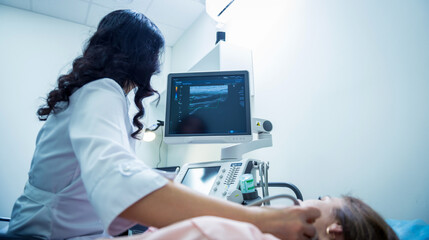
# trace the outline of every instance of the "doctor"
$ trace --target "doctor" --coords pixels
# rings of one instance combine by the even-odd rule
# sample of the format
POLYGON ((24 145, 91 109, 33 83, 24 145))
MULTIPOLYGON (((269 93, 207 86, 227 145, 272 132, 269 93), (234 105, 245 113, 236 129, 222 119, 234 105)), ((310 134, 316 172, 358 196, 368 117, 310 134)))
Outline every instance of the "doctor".
POLYGON ((59 77, 57 87, 48 94, 45 105, 38 109, 39 119, 45 122, 37 137, 35 150, 28 179, 23 193, 14 204, 9 230, 9 234, 45 239, 94 238, 105 235, 117 235, 137 223, 158 227, 163 227, 182 220, 205 215, 214 216, 252 223, 262 231, 284 239, 311 239, 317 232, 312 224, 321 213, 315 207, 294 207, 278 209, 270 208, 248 207, 198 194, 185 187, 169 181, 146 166, 138 159, 134 151, 135 139, 144 126, 139 120, 144 114, 142 99, 157 93, 150 85, 151 76, 159 71, 159 57, 164 45, 163 37, 158 28, 142 14, 127 10, 118 10, 109 14, 102 19, 94 35, 89 39, 82 56, 76 58, 70 72, 59 77), (129 103, 126 94, 135 88, 134 102, 139 111, 131 121, 128 116, 129 103))

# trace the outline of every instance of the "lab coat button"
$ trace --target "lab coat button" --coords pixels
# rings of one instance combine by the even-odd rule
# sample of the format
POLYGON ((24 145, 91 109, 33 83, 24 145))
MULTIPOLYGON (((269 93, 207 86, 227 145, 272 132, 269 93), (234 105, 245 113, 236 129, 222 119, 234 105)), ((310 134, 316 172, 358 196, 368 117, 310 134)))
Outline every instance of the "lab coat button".
POLYGON ((143 170, 144 167, 139 163, 133 162, 126 162, 124 163, 120 163, 119 166, 119 171, 122 175, 126 176, 130 176, 142 170, 143 170))

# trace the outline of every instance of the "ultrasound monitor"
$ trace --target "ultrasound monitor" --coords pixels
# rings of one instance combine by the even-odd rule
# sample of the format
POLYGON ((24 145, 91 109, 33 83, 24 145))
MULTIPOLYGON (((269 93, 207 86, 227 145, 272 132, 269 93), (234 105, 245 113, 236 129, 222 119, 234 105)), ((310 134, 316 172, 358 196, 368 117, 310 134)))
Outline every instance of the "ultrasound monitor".
POLYGON ((188 168, 184 176, 181 183, 197 191, 206 195, 209 195, 209 193, 214 183, 219 171, 220 167, 221 166, 209 166, 211 167, 188 168))
POLYGON ((214 72, 205 72, 173 73, 168 75, 167 96, 165 130, 165 142, 171 144, 204 143, 238 143, 252 141, 249 87, 249 75, 247 71, 216 71, 214 72))

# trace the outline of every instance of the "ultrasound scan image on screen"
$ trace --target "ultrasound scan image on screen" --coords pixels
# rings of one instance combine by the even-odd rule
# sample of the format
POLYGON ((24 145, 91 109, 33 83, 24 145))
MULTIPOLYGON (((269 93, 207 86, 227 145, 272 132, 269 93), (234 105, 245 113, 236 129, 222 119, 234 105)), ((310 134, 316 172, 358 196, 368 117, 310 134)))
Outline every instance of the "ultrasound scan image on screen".
POLYGON ((208 195, 215 180, 220 168, 220 166, 213 166, 215 167, 193 168, 188 169, 182 181, 182 185, 183 184, 198 192, 208 195))
POLYGON ((167 100, 167 120, 166 136, 198 136, 247 135, 251 134, 250 117, 249 84, 248 75, 247 71, 237 71, 233 72, 217 72, 186 74, 178 74, 169 76, 169 86, 167 100))

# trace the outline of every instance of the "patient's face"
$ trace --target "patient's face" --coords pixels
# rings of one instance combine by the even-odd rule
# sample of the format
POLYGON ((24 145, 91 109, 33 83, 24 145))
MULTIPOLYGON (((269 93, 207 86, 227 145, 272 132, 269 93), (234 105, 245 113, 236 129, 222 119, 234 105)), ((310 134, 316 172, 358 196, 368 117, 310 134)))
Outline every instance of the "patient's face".
POLYGON ((320 240, 325 239, 329 239, 329 238, 326 232, 326 228, 333 223, 337 222, 336 221, 333 215, 333 210, 341 207, 344 203, 342 199, 340 198, 323 197, 319 200, 306 200, 301 202, 301 206, 310 206, 315 207, 319 209, 321 213, 321 217, 315 220, 314 226, 316 227, 318 238, 320 240))

